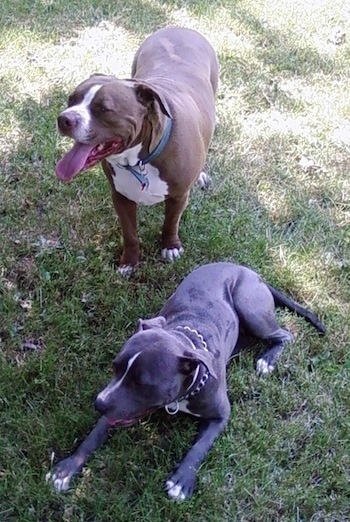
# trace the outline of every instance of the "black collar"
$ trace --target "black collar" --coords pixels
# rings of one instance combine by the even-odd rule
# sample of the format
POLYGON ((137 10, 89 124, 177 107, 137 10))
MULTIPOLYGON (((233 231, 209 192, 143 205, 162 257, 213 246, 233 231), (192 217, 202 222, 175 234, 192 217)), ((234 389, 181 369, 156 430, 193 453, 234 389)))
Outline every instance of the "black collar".
MULTIPOLYGON (((199 393, 205 385, 209 377, 209 371, 206 369, 199 382, 196 387, 192 389, 198 377, 200 369, 200 363, 197 367, 193 373, 193 377, 191 382, 187 388, 185 394, 179 398, 165 406, 166 412, 171 415, 175 415, 179 410, 179 403, 184 400, 188 400, 199 393)), ((198 331, 187 326, 178 326, 177 329, 181 329, 185 331, 178 330, 190 341, 191 346, 195 351, 198 349, 188 334, 193 334, 196 339, 200 341, 199 349, 204 349, 202 350, 208 351, 207 344, 202 335, 198 331)))

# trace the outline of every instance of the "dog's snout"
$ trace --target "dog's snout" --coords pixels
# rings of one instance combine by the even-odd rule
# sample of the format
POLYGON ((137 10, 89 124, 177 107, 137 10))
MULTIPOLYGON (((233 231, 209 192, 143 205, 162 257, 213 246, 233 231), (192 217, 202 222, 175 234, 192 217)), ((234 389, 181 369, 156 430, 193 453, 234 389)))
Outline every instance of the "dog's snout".
POLYGON ((62 133, 66 133, 72 130, 76 127, 78 120, 76 115, 72 112, 73 113, 65 113, 67 114, 62 113, 57 119, 57 124, 59 129, 62 133))

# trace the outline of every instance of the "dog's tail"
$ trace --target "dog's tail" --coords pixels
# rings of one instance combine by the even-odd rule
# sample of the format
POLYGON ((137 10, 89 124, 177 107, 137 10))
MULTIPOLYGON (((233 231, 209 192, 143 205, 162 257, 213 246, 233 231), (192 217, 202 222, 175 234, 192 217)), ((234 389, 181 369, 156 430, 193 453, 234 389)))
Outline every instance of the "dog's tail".
POLYGON ((325 326, 319 318, 311 311, 307 309, 269 284, 267 284, 268 287, 273 296, 276 306, 285 307, 299 315, 305 318, 305 320, 312 324, 320 333, 325 334, 326 330, 325 326))

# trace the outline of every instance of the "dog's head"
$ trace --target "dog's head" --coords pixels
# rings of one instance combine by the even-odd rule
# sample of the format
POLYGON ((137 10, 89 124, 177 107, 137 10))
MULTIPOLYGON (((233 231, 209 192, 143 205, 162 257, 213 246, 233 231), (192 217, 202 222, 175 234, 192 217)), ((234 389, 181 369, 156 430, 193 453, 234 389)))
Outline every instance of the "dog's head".
POLYGON ((68 106, 58 117, 57 124, 60 133, 75 140, 74 146, 58 163, 56 169, 57 176, 64 181, 69 181, 79 172, 87 170, 108 156, 121 153, 132 145, 142 142, 142 133, 145 121, 153 125, 159 118, 162 113, 171 117, 169 108, 164 98, 155 88, 136 80, 120 80, 114 77, 98 74, 92 76, 80 84, 68 98, 68 106))
POLYGON ((105 415, 111 425, 128 426, 155 410, 169 404, 183 395, 199 364, 204 364, 211 375, 216 376, 212 363, 212 354, 200 350, 196 351, 189 349, 183 339, 172 332, 164 329, 165 319, 158 317, 148 321, 139 321, 137 331, 125 344, 121 352, 113 362, 114 376, 107 386, 99 393, 95 401, 95 407, 101 414, 105 415))

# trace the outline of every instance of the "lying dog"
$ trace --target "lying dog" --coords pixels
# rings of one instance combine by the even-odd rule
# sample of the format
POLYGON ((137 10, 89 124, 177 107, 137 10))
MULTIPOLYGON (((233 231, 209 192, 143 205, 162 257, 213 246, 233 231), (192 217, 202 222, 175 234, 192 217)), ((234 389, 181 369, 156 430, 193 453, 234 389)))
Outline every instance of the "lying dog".
POLYGON ((92 453, 106 441, 110 426, 128 426, 157 409, 164 407, 169 414, 175 414, 180 411, 195 415, 199 420, 199 432, 196 441, 166 484, 168 495, 174 499, 183 500, 191 496, 195 486, 197 470, 216 438, 224 428, 230 418, 230 406, 226 388, 226 364, 243 347, 250 335, 268 342, 268 350, 257 360, 257 369, 260 374, 270 373, 274 368, 285 344, 293 339, 292 334, 278 325, 274 311, 275 306, 284 306, 304 317, 320 332, 325 333, 324 325, 314 314, 262 281, 256 273, 245 267, 227 263, 215 263, 198 268, 185 278, 176 291, 166 302, 158 316, 147 320, 139 320, 136 333, 128 340, 113 363, 115 375, 106 388, 97 395, 95 406, 101 416, 95 427, 73 455, 59 463, 47 477, 57 491, 67 490, 74 475, 82 470, 83 466, 92 453))
POLYGON ((165 201, 165 218, 161 236, 162 257, 170 261, 182 255, 183 249, 178 234, 179 222, 188 202, 190 190, 197 180, 204 187, 208 179, 203 172, 207 151, 213 134, 215 122, 215 111, 214 98, 218 82, 218 63, 214 50, 206 39, 194 30, 177 27, 171 27, 157 31, 145 40, 137 52, 132 67, 132 79, 124 80, 100 74, 94 75, 80 84, 69 97, 68 106, 58 117, 58 128, 61 134, 75 140, 74 147, 57 163, 56 172, 60 180, 69 181, 78 173, 86 170, 101 161, 111 187, 114 206, 122 227, 124 250, 121 258, 119 272, 129 274, 139 262, 140 252, 137 230, 136 210, 137 204, 151 205, 165 201))

